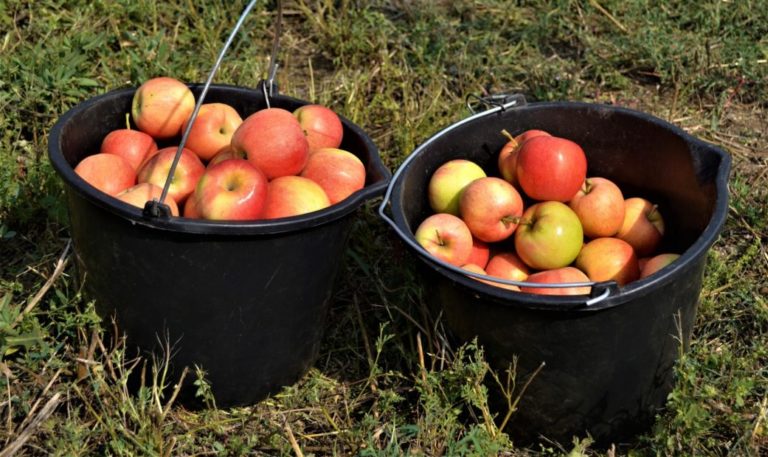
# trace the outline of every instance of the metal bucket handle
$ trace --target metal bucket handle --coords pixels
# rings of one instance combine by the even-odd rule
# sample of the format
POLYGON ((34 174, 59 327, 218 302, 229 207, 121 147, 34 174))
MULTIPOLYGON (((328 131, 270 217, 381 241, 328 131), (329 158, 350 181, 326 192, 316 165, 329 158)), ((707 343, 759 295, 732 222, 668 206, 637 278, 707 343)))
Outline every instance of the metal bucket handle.
POLYGON ((566 283, 535 283, 523 281, 514 281, 468 271, 446 262, 432 255, 395 222, 387 213, 387 208, 390 204, 394 185, 409 163, 416 158, 425 147, 434 140, 449 131, 473 120, 510 109, 518 108, 527 104, 525 97, 521 94, 502 94, 485 97, 469 96, 466 101, 467 106, 473 114, 436 134, 411 153, 395 172, 387 189, 378 210, 380 217, 389 224, 402 240, 431 262, 455 273, 495 283, 521 287, 540 288, 554 288, 591 287, 591 295, 584 301, 585 306, 589 307, 599 303, 608 298, 613 293, 618 292, 618 285, 615 281, 566 283), (481 112, 476 112, 471 102, 472 98, 490 108, 481 112))
MULTIPOLYGON (((146 203, 143 211, 144 217, 155 218, 160 217, 168 219, 171 215, 170 208, 164 202, 167 196, 171 182, 192 127, 197 117, 214 77, 220 66, 225 55, 246 18, 257 2, 257 0, 251 0, 243 11, 226 41, 222 47, 217 58, 202 89, 186 127, 183 133, 159 199, 154 199, 146 203)), ((261 84, 267 106, 270 107, 269 97, 276 95, 276 86, 274 82, 278 65, 276 61, 279 48, 279 40, 281 32, 282 12, 282 0, 277 0, 277 17, 274 38, 271 52, 267 79, 261 84)))

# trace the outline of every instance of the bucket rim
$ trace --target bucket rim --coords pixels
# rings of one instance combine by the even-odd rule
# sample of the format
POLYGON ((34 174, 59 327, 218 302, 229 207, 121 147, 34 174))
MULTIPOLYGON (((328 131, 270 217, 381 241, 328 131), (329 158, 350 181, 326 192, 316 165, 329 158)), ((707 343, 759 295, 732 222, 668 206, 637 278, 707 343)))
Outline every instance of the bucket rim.
POLYGON ((678 273, 705 255, 716 240, 724 225, 728 211, 728 183, 731 167, 731 156, 722 148, 693 136, 678 126, 651 114, 625 107, 604 104, 565 100, 524 103, 515 100, 504 105, 500 105, 475 114, 448 125, 426 139, 398 166, 390 181, 378 211, 381 218, 390 225, 401 240, 427 265, 453 282, 467 288, 499 305, 534 310, 560 312, 566 311, 593 312, 608 309, 634 300, 674 280, 678 273), (593 295, 553 296, 512 291, 483 283, 471 277, 485 277, 466 272, 431 255, 415 241, 414 234, 408 227, 399 198, 391 198, 402 191, 402 178, 414 159, 440 137, 473 121, 508 110, 575 108, 592 108, 596 107, 635 117, 656 125, 678 136, 691 146, 692 154, 715 154, 720 161, 714 177, 715 197, 712 215, 703 231, 689 247, 681 254, 679 259, 648 277, 636 280, 623 287, 617 286, 615 282, 593 283, 593 295), (392 218, 386 213, 389 206, 392 218))
MULTIPOLYGON (((361 139, 369 153, 366 178, 372 181, 342 201, 321 210, 300 215, 276 219, 244 221, 219 221, 179 217, 161 218, 152 218, 145 215, 142 209, 121 201, 96 189, 80 177, 64 157, 62 150, 62 131, 71 119, 105 100, 127 96, 135 92, 138 86, 111 90, 78 103, 61 115, 48 134, 48 156, 53 167, 68 187, 92 203, 132 223, 155 229, 186 233, 212 235, 268 235, 301 231, 332 222, 342 218, 353 212, 367 201, 382 195, 388 186, 392 173, 383 163, 378 148, 368 134, 359 126, 344 116, 338 113, 343 125, 361 139)), ((252 96, 263 92, 257 89, 228 84, 211 84, 209 93, 219 91, 240 93, 252 96)), ((270 95, 270 100, 305 105, 311 102, 281 94, 270 95)), ((189 83, 194 93, 202 89, 202 83, 189 83)))

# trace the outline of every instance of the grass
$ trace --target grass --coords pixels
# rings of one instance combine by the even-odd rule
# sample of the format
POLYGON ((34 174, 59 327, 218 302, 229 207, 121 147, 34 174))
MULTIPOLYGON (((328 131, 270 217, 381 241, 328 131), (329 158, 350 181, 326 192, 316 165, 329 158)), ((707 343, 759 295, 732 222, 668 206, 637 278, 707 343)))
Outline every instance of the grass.
MULTIPOLYGON (((375 202, 364 207, 353 229, 341 276, 361 279, 338 284, 319 358, 299 383, 250 408, 218 409, 205 382, 198 380, 200 396, 210 407, 194 411, 180 407, 159 387, 174 380, 162 379, 162 361, 128 360, 122 346, 105 343, 110 324, 100 320, 77 282, 71 255, 66 255, 68 224, 62 184, 46 159, 46 135, 60 114, 84 99, 164 73, 186 81, 203 81, 243 4, 214 0, 200 2, 0 0, 0 405, 0 455, 178 455, 763 455, 768 451, 768 285, 766 158, 768 96, 768 4, 765 0, 725 1, 576 0, 427 2, 327 0, 286 2, 278 81, 282 93, 331 106, 368 130, 391 170, 433 132, 466 116, 466 96, 517 91, 532 100, 569 99, 629 106, 662 117, 728 150, 734 158, 729 219, 709 258, 691 347, 676 368, 678 382, 655 426, 630 447, 598 449, 584 436, 562 446, 546 442, 527 448, 516 446, 492 419, 483 382, 490 372, 481 348, 471 344, 450 353, 421 316, 422 298, 414 262, 375 215, 375 202), (126 388, 127 371, 143 367, 148 372, 144 389, 134 396, 126 388)), ((254 87, 266 72, 275 10, 273 2, 256 6, 215 81, 254 87)))

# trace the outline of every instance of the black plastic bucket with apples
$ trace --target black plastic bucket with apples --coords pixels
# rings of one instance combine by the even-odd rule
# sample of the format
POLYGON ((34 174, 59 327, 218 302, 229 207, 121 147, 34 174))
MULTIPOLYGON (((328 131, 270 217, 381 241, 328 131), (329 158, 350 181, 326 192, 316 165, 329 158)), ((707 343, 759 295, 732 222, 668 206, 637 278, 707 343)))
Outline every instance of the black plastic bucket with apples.
MULTIPOLYGON (((391 174, 381 161, 376 146, 361 128, 342 116, 343 141, 340 147, 356 154, 366 167, 366 186, 341 202, 320 211, 286 218, 243 222, 231 222, 173 217, 147 217, 142 210, 102 193, 82 180, 72 169, 82 158, 98 151, 103 137, 112 130, 124 127, 135 89, 121 89, 93 98, 73 107, 58 120, 49 135, 49 156, 53 166, 64 182, 78 271, 86 291, 109 327, 109 319, 114 318, 118 331, 125 335, 128 349, 158 356, 171 347, 169 380, 176 381, 185 367, 192 370, 180 399, 194 405, 194 368, 199 365, 205 372, 218 406, 251 404, 298 380, 313 364, 321 342, 328 305, 356 211, 367 201, 384 193, 391 174)), ((228 103, 244 116, 267 106, 263 90, 212 84, 205 101, 228 103)), ((281 95, 269 96, 270 106, 292 110, 309 102, 281 95)), ((203 86, 192 86, 197 98, 203 86)))
MULTIPOLYGON (((719 235, 727 215, 727 184, 731 162, 729 154, 652 115, 615 106, 570 102, 526 103, 515 98, 444 128, 419 146, 394 173, 379 211, 410 251, 418 256, 427 303, 458 344, 478 338, 492 367, 504 378, 504 370, 516 366, 514 397, 523 393, 505 431, 523 443, 546 439, 570 443, 573 436, 590 435, 602 444, 628 441, 649 427, 674 385, 674 363, 688 346, 695 319, 707 253, 719 235), (626 197, 641 195, 656 202, 665 219, 664 250, 681 253, 681 258, 652 275, 619 288, 614 282, 593 284, 591 296, 551 296, 514 292, 482 283, 467 272, 431 256, 413 237, 417 226, 432 212, 426 193, 431 174, 447 160, 461 158, 477 161, 489 175, 497 175, 496 158, 507 139, 499 133, 504 129, 515 135, 530 129, 541 129, 579 143, 585 151, 589 163, 588 176, 605 176, 619 184, 626 197)), ((501 418, 508 411, 500 389, 490 382, 491 399, 501 418)))

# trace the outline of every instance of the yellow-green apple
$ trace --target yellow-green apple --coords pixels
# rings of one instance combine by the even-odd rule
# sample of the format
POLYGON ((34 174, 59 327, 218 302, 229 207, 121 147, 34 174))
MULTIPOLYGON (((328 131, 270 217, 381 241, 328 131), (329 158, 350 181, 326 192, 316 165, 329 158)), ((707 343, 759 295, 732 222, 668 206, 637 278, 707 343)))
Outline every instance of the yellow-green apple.
POLYGON ((157 144, 151 136, 141 131, 126 128, 114 130, 108 133, 102 141, 99 152, 119 155, 125 158, 132 166, 137 171, 145 158, 158 150, 157 144))
POLYGON ((221 150, 211 158, 207 165, 209 167, 218 163, 222 161, 235 158, 240 159, 247 159, 247 156, 244 151, 236 151, 231 145, 226 147, 221 150))
POLYGON ((342 201, 358 190, 363 188, 365 184, 366 174, 365 166, 359 158, 350 152, 340 149, 327 147, 319 149, 310 155, 305 166, 299 175, 314 181, 323 188, 332 204, 342 201))
POLYGON ((548 132, 536 129, 527 130, 513 138, 507 130, 502 130, 502 134, 510 140, 502 147, 497 160, 497 164, 501 177, 512 184, 517 186, 516 168, 517 158, 517 154, 521 145, 527 140, 537 136, 550 136, 548 132))
POLYGON ((309 150, 310 154, 322 148, 338 148, 341 144, 343 136, 343 125, 338 115, 332 110, 325 106, 317 104, 308 104, 300 107, 294 110, 294 114, 305 133, 309 144, 309 150))
POLYGON ((476 163, 472 161, 464 159, 455 159, 444 163, 433 173, 428 184, 428 198, 430 206, 435 213, 446 213, 459 216, 459 203, 461 194, 465 187, 473 181, 480 178, 486 177, 485 171, 476 163))
POLYGON ((540 135, 532 138, 524 142, 518 151, 516 169, 518 183, 524 193, 534 200, 567 202, 575 195, 586 178, 587 166, 586 155, 580 146, 574 142, 561 137, 540 135))
MULTIPOLYGON (((171 182, 167 196, 171 198, 180 206, 193 191, 205 169, 205 167, 195 153, 184 147, 181 154, 171 182)), ((161 149, 143 164, 138 173, 138 182, 149 182, 162 188, 166 183, 178 146, 172 146, 161 149)))
POLYGON ((330 202, 322 187, 310 179, 299 176, 290 175, 276 178, 269 182, 267 190, 267 196, 262 215, 264 219, 272 219, 299 215, 316 211, 330 206, 330 202))
POLYGON ((614 280, 620 287, 638 279, 640 274, 638 259, 632 246, 628 243, 618 238, 612 237, 602 237, 591 240, 583 246, 575 261, 575 266, 584 272, 592 281, 598 282, 614 280))
POLYGON ((585 237, 590 238, 610 237, 615 235, 621 227, 624 219, 624 197, 620 188, 611 180, 601 177, 590 177, 585 180, 581 187, 569 202, 570 206, 578 216, 582 224, 585 237))
POLYGON ((237 152, 244 151, 251 162, 264 172, 269 180, 282 176, 297 175, 304 167, 308 158, 308 142, 299 122, 290 111, 280 108, 273 107, 257 111, 246 118, 240 125, 233 135, 231 144, 237 152))
POLYGON ((183 124, 187 121, 194 110, 195 104, 194 94, 185 84, 175 78, 167 77, 156 77, 143 82, 135 93, 132 100, 131 113, 133 120, 139 129, 157 139, 167 139, 179 135, 183 124))
POLYGON ((187 198, 183 205, 183 210, 182 215, 186 218, 199 219, 203 217, 199 209, 194 191, 187 198))
POLYGON ((663 218, 656 205, 655 205, 645 198, 639 197, 626 198, 624 202, 625 214, 624 219, 620 228, 616 236, 622 239, 632 245, 638 257, 645 257, 654 253, 658 247, 661 241, 665 230, 663 218))
MULTIPOLYGON (((473 279, 488 284, 492 286, 506 289, 516 291, 520 291, 519 287, 512 285, 496 282, 492 280, 488 280, 480 278, 469 276, 473 279)), ((486 275, 489 275, 483 268, 475 264, 471 263, 466 264, 461 266, 462 269, 475 273, 486 275)))
MULTIPOLYGON (((532 274, 527 277, 526 282, 541 284, 587 283, 591 280, 580 270, 571 266, 565 267, 541 271, 532 274)), ((591 286, 571 287, 544 287, 522 286, 520 291, 528 293, 544 295, 584 295, 589 294, 591 290, 591 286)))
POLYGON ((73 171, 91 185, 101 191, 110 195, 114 195, 123 191, 133 186, 136 182, 137 177, 136 172, 130 163, 124 157, 112 154, 102 153, 99 153, 86 157, 79 162, 73 171))
POLYGON ((474 236, 482 241, 491 243, 501 241, 510 237, 517 227, 520 217, 523 213, 523 201, 518 191, 509 183, 501 178, 493 177, 485 177, 474 180, 466 186, 461 195, 459 207, 460 215, 474 236))
POLYGON ((465 263, 474 264, 482 268, 486 266, 490 257, 490 246, 486 243, 480 240, 473 236, 472 243, 472 249, 469 257, 465 263))
POLYGON ((515 232, 514 240, 516 254, 530 267, 537 270, 543 270, 561 268, 569 265, 575 260, 583 245, 583 231, 577 215, 564 203, 557 201, 547 201, 534 204, 525 211, 515 232))
POLYGON ((422 221, 414 233, 415 240, 428 252, 435 257, 448 263, 457 266, 465 265, 471 253, 472 247, 472 235, 465 223, 459 217, 446 213, 437 213, 431 215, 422 221))
POLYGON ((219 163, 207 168, 200 178, 193 194, 199 211, 203 218, 211 220, 254 220, 259 218, 265 205, 268 184, 265 176, 260 170, 245 159, 231 159, 219 163))
MULTIPOLYGON (((488 275, 508 280, 519 281, 525 281, 530 274, 530 270, 526 264, 513 252, 499 252, 491 257, 485 269, 488 275)), ((496 286, 506 288, 512 290, 520 290, 519 286, 507 285, 499 283, 495 283, 496 286)))
MULTIPOLYGON (((162 192, 162 188, 150 183, 139 183, 114 196, 119 200, 142 209, 144 208, 147 202, 160 199, 162 192)), ((179 216, 179 209, 177 204, 171 198, 167 198, 163 203, 169 207, 172 216, 179 216)))
POLYGON ((649 258, 642 258, 640 278, 645 278, 667 266, 679 258, 681 255, 674 253, 662 253, 649 258))
MULTIPOLYGON (((189 132, 185 146, 195 152, 201 160, 208 161, 223 149, 229 147, 234 132, 242 122, 241 115, 231 106, 224 103, 208 103, 201 106, 189 132)), ((187 118, 182 128, 182 132, 186 131, 189 122, 187 118)))

